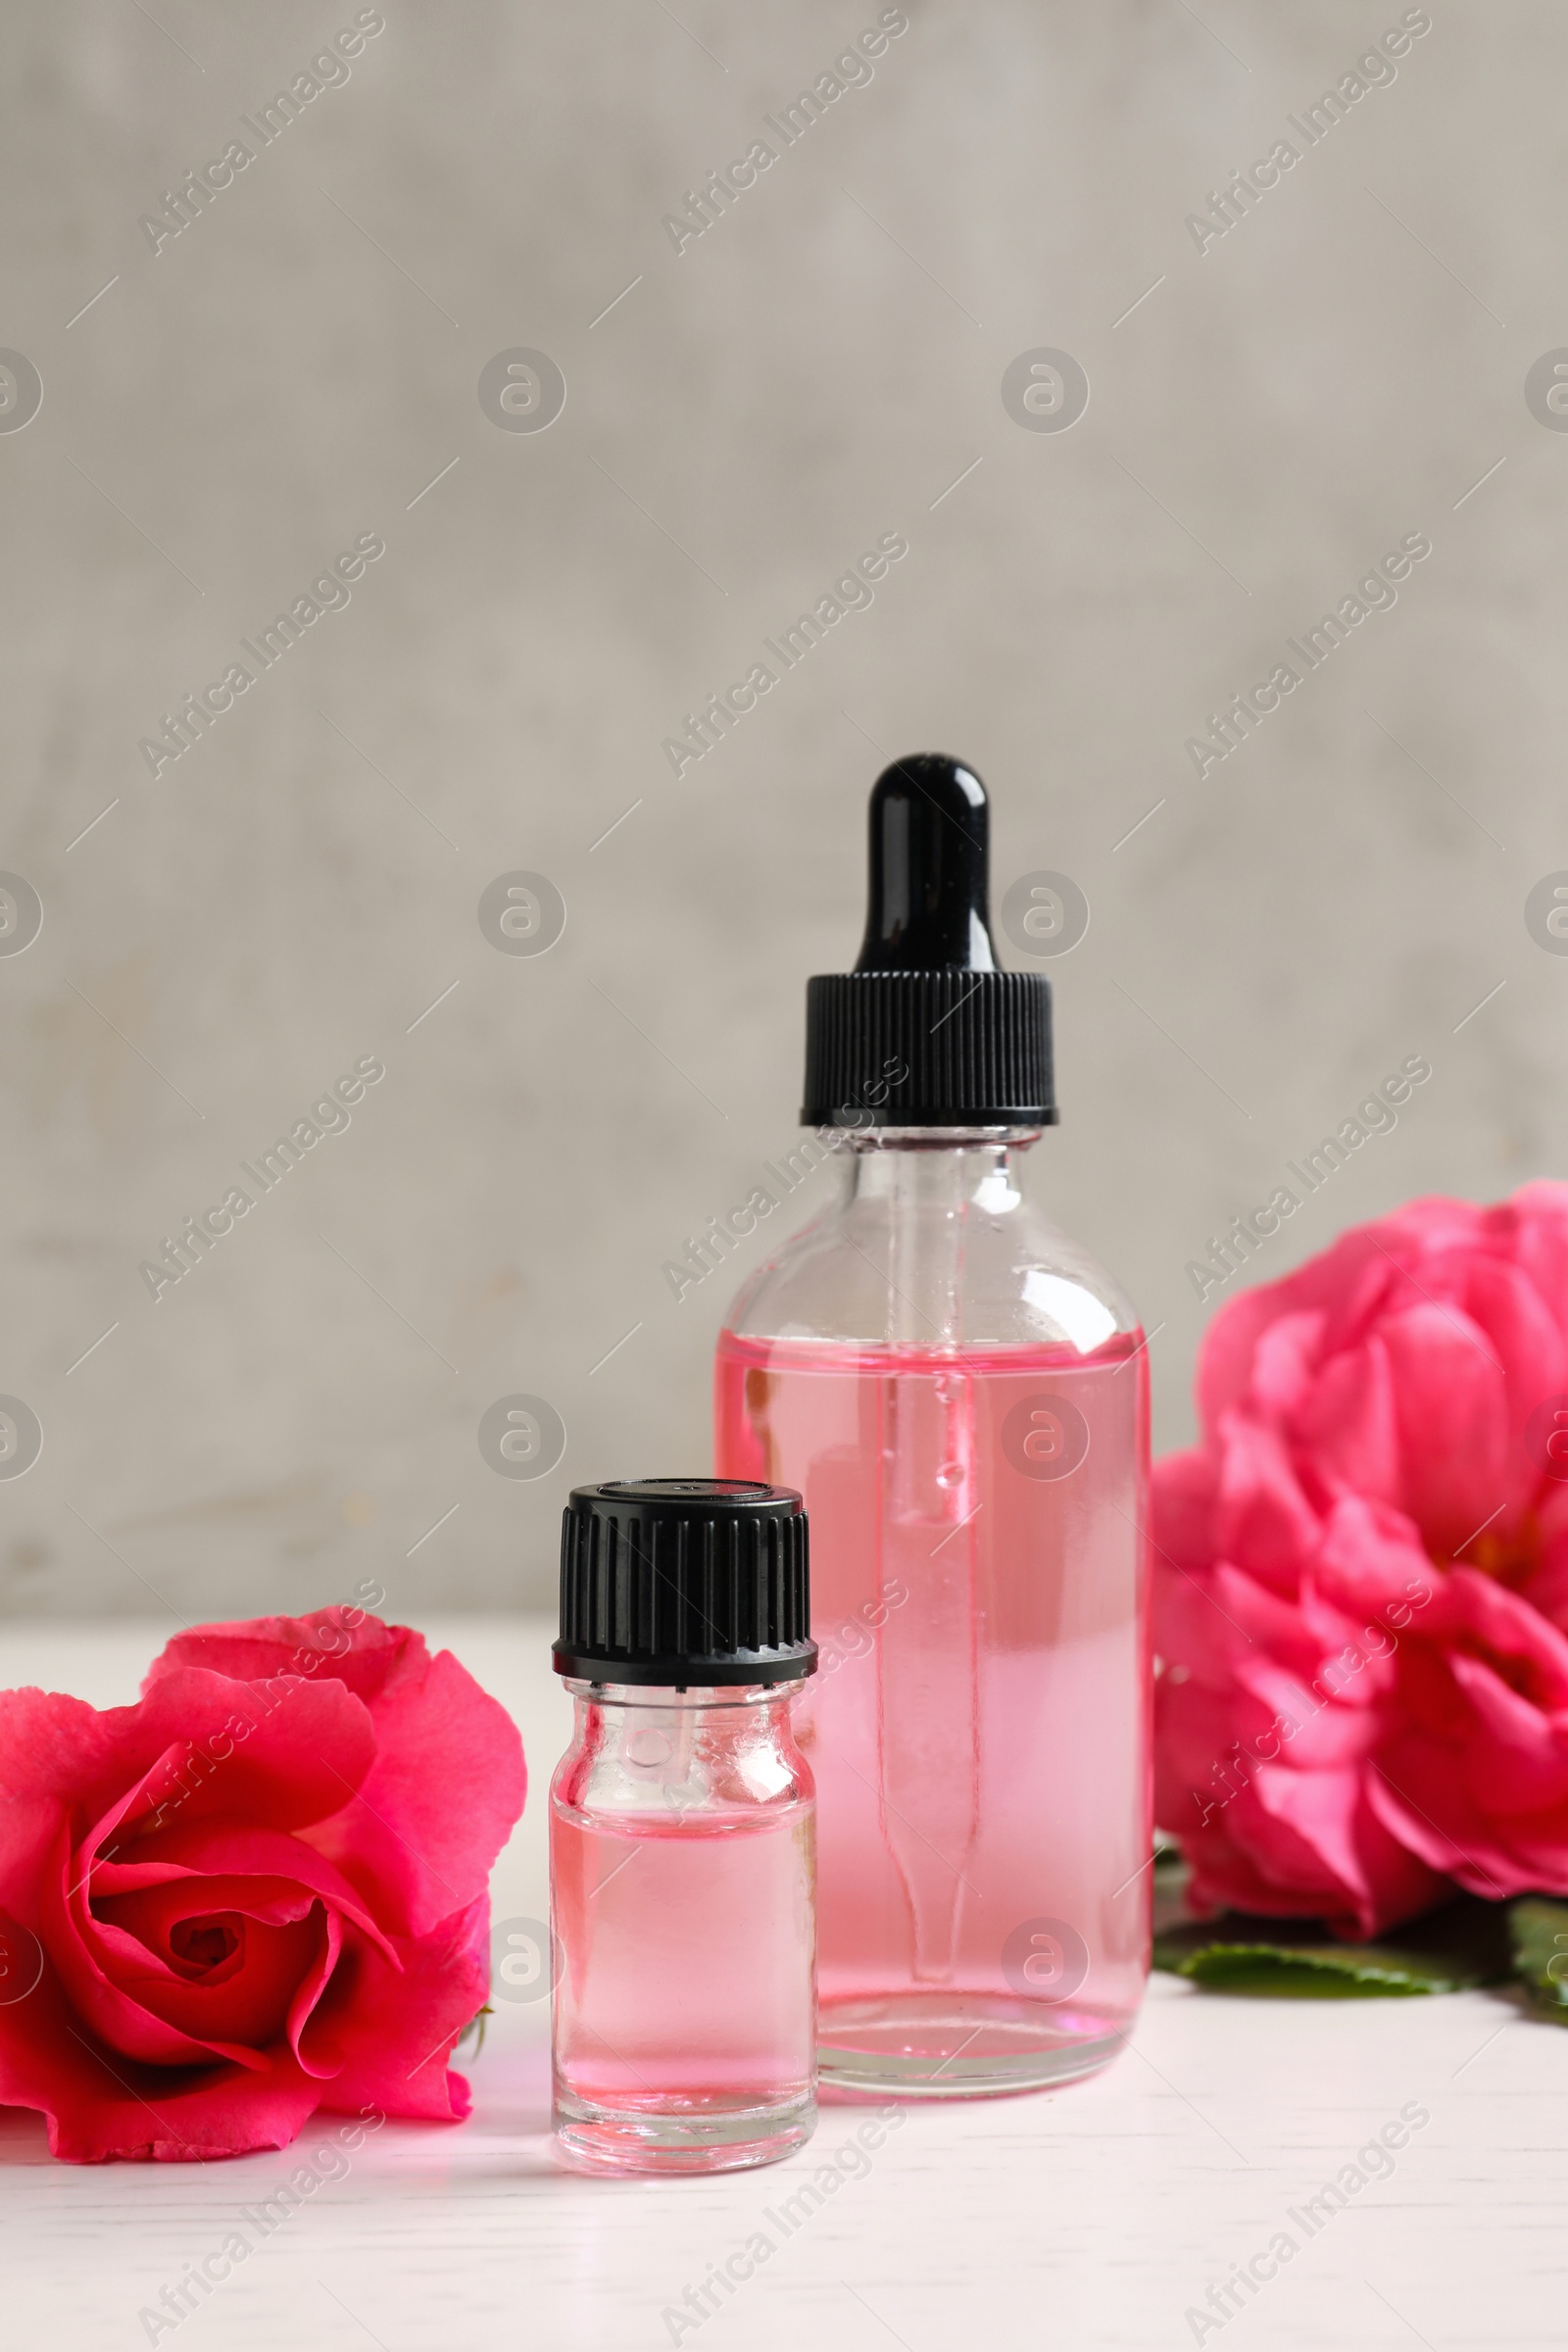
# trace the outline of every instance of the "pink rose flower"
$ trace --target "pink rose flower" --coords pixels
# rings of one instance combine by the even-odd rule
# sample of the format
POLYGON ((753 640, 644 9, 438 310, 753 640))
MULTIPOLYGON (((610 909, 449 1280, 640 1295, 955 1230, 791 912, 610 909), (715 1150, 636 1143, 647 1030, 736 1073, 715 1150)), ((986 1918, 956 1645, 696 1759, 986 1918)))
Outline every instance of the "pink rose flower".
POLYGON ((447 1651, 431 1658, 420 1636, 352 1609, 329 1608, 308 1622, 278 1618, 198 1628, 172 1641, 148 1672, 138 1704, 102 1713, 72 1697, 27 1689, 0 1693, 0 2102, 43 2111, 54 2155, 84 2163, 114 2158, 203 2159, 287 2145, 317 2110, 444 2120, 468 2113, 467 2085, 445 2061, 487 1996, 488 1871, 522 1808, 526 1775, 516 1727, 447 1651))
POLYGON ((1432 1197, 1353 1231, 1292 1274, 1230 1299, 1206 1331, 1197 1380, 1202 1443, 1155 1465, 1156 1814, 1191 1859, 1198 1907, 1328 1917, 1345 1933, 1367 1937, 1463 1888, 1494 1899, 1532 1889, 1568 1894, 1568 1184, 1541 1181, 1491 1209, 1432 1197))

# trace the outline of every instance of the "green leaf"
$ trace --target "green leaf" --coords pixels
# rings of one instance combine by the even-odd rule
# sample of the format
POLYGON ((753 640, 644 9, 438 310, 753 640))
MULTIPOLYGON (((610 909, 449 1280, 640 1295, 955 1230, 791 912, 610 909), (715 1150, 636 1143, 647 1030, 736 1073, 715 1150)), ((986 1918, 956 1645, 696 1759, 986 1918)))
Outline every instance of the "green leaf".
POLYGON ((1512 1974, 1501 1907, 1465 1895, 1398 1931, 1395 1940, 1352 1944, 1335 1937, 1322 1922, 1290 1922, 1232 1913, 1207 1922, 1184 1922, 1155 1936, 1153 1966, 1216 1989, 1253 1995, 1293 1998, 1388 1998, 1447 1992, 1497 1982, 1512 1974))
POLYGON ((1568 2025, 1568 1903, 1542 1896, 1527 1896, 1508 1905, 1508 1921, 1516 1969, 1528 1991, 1535 2014, 1568 2025))

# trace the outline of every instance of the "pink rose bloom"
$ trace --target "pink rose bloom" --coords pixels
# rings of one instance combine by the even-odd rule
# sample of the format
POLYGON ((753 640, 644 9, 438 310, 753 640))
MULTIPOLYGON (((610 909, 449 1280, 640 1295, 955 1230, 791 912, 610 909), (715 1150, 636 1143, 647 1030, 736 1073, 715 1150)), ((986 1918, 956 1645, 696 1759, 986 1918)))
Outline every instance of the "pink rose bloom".
POLYGON ((274 1619, 199 1628, 172 1640, 149 1671, 138 1704, 102 1713, 72 1697, 29 1690, 0 1692, 0 2102, 43 2111, 54 2155, 85 2163, 111 2158, 206 2159, 287 2145, 317 2110, 447 2121, 468 2113, 468 2087, 446 2058, 487 1996, 489 1869, 521 1810, 526 1780, 517 1729, 448 1652, 431 1657, 418 1634, 335 1607, 309 1621, 274 1619))
POLYGON ((1541 1181, 1491 1209, 1434 1197, 1350 1232, 1292 1275, 1230 1299, 1205 1333, 1197 1381, 1202 1444, 1155 1465, 1156 1811, 1192 1862, 1198 1907, 1326 1917, 1348 1935, 1369 1936, 1463 1888, 1493 1899, 1534 1889, 1568 1895, 1568 1184, 1541 1181))

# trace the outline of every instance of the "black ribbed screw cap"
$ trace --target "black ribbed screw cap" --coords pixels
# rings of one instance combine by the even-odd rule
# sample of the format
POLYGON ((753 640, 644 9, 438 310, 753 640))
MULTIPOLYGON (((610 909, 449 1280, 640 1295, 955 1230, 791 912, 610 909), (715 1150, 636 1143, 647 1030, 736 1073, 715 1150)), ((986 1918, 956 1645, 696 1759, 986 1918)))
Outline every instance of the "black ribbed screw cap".
POLYGON ((648 1479, 575 1488, 563 1515, 560 1636, 553 1647, 556 1672, 588 1681, 681 1687, 771 1683, 798 1679, 815 1670, 817 1647, 809 1638, 808 1535, 801 1494, 794 1490, 736 1480, 648 1479))
POLYGON ((989 809, 982 782, 966 764, 943 755, 921 754, 898 760, 880 775, 869 799, 868 924, 856 972, 814 977, 808 982, 807 1059, 803 1123, 820 1126, 1040 1126, 1055 1123, 1050 984, 1043 975, 1007 973, 999 968, 989 927, 989 809))

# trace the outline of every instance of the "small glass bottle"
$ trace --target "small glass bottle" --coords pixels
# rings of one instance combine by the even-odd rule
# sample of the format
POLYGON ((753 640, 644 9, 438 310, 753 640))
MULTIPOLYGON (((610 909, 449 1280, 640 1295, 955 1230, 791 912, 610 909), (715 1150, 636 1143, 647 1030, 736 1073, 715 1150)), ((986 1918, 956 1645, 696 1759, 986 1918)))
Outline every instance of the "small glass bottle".
POLYGON ((792 1732, 791 1709, 817 1656, 808 1635, 808 1528, 799 1494, 751 1481, 689 1480, 620 1482, 575 1490, 564 1514, 561 1629, 553 1659, 575 1698, 575 1735, 551 1786, 554 2125, 564 2146, 589 2165, 620 2171, 713 2172, 765 2164, 805 2143, 816 2124, 814 1788, 792 1732))
POLYGON ((716 1351, 716 1468, 729 1475, 782 1480, 803 1491, 814 1525, 813 1625, 823 1655, 798 1728, 819 1790, 819 2061, 823 2080, 854 2090, 942 2097, 1036 2088, 1094 2070, 1120 2049, 1143 1995, 1150 1954, 1150 1669, 1147 1635, 1148 1355, 1137 1316, 1115 1282, 1030 1202, 1022 1156, 1055 1118, 1047 980, 1000 970, 988 927, 988 808, 980 781, 958 761, 923 754, 888 768, 871 795, 869 920, 857 972, 809 981, 805 1119, 838 1162, 820 1178, 837 1196, 754 1275, 734 1302, 716 1351))

